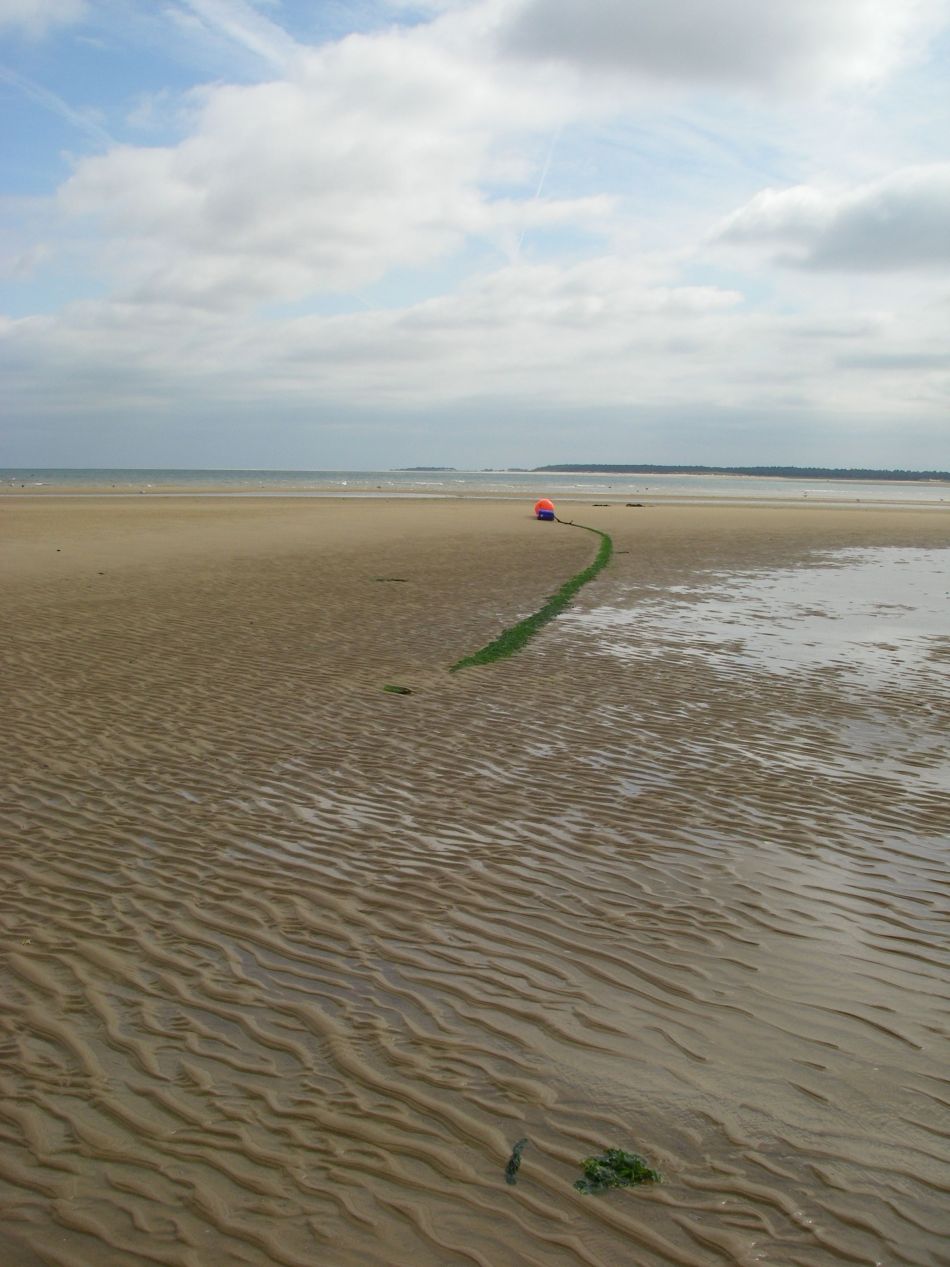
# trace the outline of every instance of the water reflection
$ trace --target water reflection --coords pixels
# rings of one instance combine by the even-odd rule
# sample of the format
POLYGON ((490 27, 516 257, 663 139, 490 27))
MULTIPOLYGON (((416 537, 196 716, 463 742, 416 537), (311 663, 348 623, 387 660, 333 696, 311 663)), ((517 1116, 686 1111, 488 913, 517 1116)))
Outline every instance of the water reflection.
POLYGON ((602 607, 586 612, 572 612, 562 618, 596 635, 603 650, 615 656, 640 658, 678 650, 732 671, 743 666, 776 673, 831 670, 869 685, 891 684, 907 673, 947 679, 945 658, 950 640, 950 550, 889 548, 843 550, 816 556, 808 565, 759 572, 714 574, 703 584, 670 588, 629 605, 602 607))

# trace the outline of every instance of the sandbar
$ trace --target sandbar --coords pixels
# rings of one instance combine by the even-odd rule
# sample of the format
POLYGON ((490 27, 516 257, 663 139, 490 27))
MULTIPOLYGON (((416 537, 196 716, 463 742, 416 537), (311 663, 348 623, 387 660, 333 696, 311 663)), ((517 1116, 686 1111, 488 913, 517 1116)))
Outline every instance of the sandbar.
MULTIPOLYGON (((716 661, 631 630, 631 656, 613 656, 581 621, 555 619, 513 658, 452 674, 449 667, 531 612, 593 558, 596 537, 532 520, 530 501, 47 497, 0 499, 0 643, 4 673, 3 1091, 0 1202, 5 1263, 129 1267, 134 1263, 587 1267, 937 1262, 946 1242, 945 1031, 948 1009, 940 923, 947 906, 945 749, 950 693, 935 686, 947 641, 933 638, 927 680, 910 675, 873 689, 832 667, 781 675, 731 659, 726 632, 716 661), (639 1152, 664 1175, 662 1184, 591 1198, 573 1190, 581 1158, 611 1145, 639 1152), (505 1185, 505 1161, 528 1138, 517 1186, 505 1185)), ((562 511, 612 536, 611 564, 576 596, 577 613, 692 596, 855 549, 950 550, 948 512, 923 508, 607 505, 576 501, 562 511)))

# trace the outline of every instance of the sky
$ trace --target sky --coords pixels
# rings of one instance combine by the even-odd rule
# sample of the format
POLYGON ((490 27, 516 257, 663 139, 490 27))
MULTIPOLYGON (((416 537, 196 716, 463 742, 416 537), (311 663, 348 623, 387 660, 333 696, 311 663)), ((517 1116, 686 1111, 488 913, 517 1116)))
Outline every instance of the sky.
POLYGON ((477 468, 583 461, 950 469, 950 0, 264 0, 0 0, 0 466, 363 469, 424 464, 477 468))

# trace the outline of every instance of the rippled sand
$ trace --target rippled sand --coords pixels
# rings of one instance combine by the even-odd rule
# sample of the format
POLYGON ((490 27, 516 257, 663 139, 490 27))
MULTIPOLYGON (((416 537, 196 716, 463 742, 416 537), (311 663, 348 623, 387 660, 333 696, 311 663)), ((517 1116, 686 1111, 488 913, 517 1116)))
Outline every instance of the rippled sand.
POLYGON ((0 502, 3 547, 4 769, 0 1261, 6 1267, 308 1265, 363 1267, 727 1265, 946 1264, 948 1240, 947 769, 950 639, 927 624, 893 631, 883 597, 857 635, 837 624, 835 588, 801 601, 802 640, 822 643, 821 619, 837 629, 835 654, 795 656, 791 579, 885 546, 950 573, 947 512, 570 506, 569 515, 613 534, 615 561, 516 659, 450 676, 446 667, 534 608, 593 555, 590 535, 532 522, 521 503, 0 502), (593 1197, 573 1192, 580 1158, 609 1144, 639 1151, 664 1174, 662 1185, 593 1197), (902 671, 865 673, 848 640, 874 645, 878 670, 891 639, 902 671), (512 1143, 529 1138, 517 1187, 503 1181, 512 1143))

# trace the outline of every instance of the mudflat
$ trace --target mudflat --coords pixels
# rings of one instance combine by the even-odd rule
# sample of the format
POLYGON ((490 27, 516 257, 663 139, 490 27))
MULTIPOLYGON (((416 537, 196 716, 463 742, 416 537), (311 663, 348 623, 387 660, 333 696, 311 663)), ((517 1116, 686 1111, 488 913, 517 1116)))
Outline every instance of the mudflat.
POLYGON ((612 535, 612 563, 515 658, 453 674, 447 668, 532 611, 593 558, 597 539, 562 524, 536 524, 523 501, 48 497, 0 499, 0 651, 4 668, 3 965, 0 1251, 8 1267, 329 1263, 334 1267, 761 1264, 818 1267, 850 1261, 920 1266, 943 1262, 948 1227, 946 933, 950 639, 913 619, 914 594, 868 593, 861 641, 847 641, 834 580, 875 559, 882 579, 914 566, 938 588, 950 557, 950 516, 935 509, 559 504, 559 514, 612 535), (574 1190, 582 1159, 609 1146, 641 1153, 663 1182, 591 1197, 574 1190), (814 573, 833 583, 776 614, 781 591, 814 573), (506 1161, 527 1138, 516 1185, 505 1184, 506 1161), (782 658, 797 629, 812 658, 782 658), (774 656, 748 654, 750 629, 774 656))

